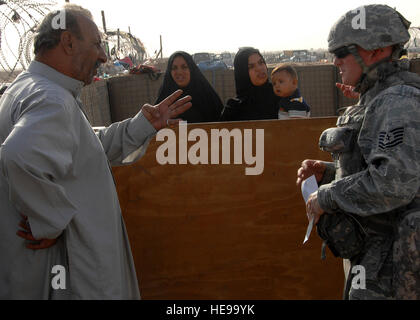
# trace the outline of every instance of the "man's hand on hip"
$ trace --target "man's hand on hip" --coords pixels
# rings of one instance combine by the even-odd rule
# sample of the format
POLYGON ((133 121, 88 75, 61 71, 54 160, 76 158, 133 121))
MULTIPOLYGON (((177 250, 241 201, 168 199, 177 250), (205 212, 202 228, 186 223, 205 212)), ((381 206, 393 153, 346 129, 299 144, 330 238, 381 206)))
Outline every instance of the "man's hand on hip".
POLYGON ((25 230, 18 230, 16 234, 20 237, 24 239, 33 242, 27 244, 26 247, 33 250, 42 249, 48 248, 52 246, 56 243, 57 239, 35 239, 32 234, 32 232, 27 217, 21 214, 22 218, 22 219, 19 224, 19 227, 23 228, 25 230))

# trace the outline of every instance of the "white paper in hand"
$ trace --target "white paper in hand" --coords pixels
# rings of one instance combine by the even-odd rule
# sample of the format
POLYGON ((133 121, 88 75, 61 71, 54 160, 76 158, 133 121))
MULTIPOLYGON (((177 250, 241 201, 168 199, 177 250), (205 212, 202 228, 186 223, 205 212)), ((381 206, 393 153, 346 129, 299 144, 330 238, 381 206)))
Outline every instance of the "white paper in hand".
POLYGON ((314 219, 312 216, 311 218, 308 225, 304 241, 303 242, 304 245, 308 240, 312 230, 313 226, 314 219))
POLYGON ((318 189, 318 185, 314 175, 312 175, 302 182, 301 187, 302 194, 305 202, 306 203, 310 195, 318 189))
MULTIPOLYGON (((310 195, 318 189, 318 185, 314 175, 313 175, 308 178, 302 182, 301 187, 302 194, 304 199, 306 203, 310 195)), ((309 222, 306 233, 303 243, 304 245, 308 240, 310 235, 313 227, 314 218, 312 217, 309 222)))

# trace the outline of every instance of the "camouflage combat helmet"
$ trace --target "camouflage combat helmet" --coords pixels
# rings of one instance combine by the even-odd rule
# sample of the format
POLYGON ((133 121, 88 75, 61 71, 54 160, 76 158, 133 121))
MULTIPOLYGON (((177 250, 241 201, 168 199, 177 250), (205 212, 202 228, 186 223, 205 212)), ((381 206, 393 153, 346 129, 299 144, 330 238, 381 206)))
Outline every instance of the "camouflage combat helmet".
POLYGON ((350 11, 341 17, 332 27, 328 39, 328 50, 332 52, 341 47, 354 44, 359 46, 366 50, 372 50, 398 44, 402 45, 408 41, 410 37, 408 30, 410 23, 397 11, 386 5, 366 5, 350 11))

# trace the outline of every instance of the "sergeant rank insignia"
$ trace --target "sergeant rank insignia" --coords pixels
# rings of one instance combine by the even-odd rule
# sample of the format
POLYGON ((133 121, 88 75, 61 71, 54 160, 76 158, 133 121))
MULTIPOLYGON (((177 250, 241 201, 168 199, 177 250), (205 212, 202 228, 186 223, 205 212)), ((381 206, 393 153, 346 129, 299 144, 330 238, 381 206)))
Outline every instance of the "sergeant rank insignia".
POLYGON ((404 132, 404 127, 397 127, 387 132, 383 131, 382 130, 379 134, 379 139, 378 146, 380 150, 384 151, 388 149, 392 148, 402 143, 403 142, 404 132))

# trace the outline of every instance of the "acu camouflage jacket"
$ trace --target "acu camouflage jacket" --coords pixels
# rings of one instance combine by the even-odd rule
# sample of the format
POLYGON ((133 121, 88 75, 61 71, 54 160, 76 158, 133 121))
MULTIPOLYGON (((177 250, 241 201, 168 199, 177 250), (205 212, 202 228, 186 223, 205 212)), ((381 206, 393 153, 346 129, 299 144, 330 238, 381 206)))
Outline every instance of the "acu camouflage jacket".
MULTIPOLYGON (((340 210, 355 214, 361 217, 368 217, 382 213, 386 213, 405 206, 420 198, 419 190, 420 186, 420 77, 416 74, 408 72, 406 66, 399 62, 387 62, 380 65, 369 73, 362 83, 361 97, 356 109, 364 108, 363 117, 357 139, 357 146, 365 162, 364 169, 335 180, 320 187, 318 193, 318 200, 321 208, 328 212, 340 210)), ((355 111, 354 105, 348 112, 355 111)))

